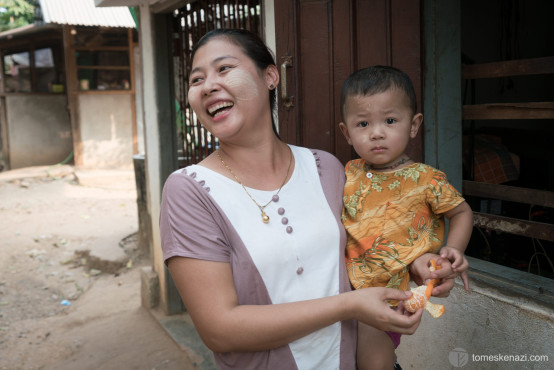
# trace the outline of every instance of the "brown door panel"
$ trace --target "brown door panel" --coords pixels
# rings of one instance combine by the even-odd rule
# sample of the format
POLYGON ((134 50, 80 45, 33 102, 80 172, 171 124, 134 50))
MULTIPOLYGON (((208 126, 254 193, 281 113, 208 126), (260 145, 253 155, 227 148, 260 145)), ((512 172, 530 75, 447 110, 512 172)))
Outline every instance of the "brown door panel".
MULTIPOLYGON (((421 93, 420 1, 406 0, 326 0, 315 1, 289 0, 275 1, 277 54, 277 62, 280 67, 282 81, 279 97, 279 121, 281 137, 289 143, 328 151, 335 154, 343 163, 356 156, 338 129, 340 119, 340 89, 344 81, 351 72, 360 68, 376 64, 393 65, 406 71, 413 80, 419 100, 421 93), (286 88, 286 97, 281 96, 286 88)), ((422 142, 421 133, 410 149, 410 154, 417 160, 421 160, 422 142)))

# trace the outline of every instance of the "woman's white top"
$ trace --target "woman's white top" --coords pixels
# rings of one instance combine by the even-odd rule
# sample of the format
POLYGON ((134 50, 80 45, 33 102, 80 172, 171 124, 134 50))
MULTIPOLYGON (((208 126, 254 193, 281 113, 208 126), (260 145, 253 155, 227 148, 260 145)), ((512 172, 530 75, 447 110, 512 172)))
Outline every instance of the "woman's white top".
MULTIPOLYGON (((342 165, 328 153, 290 146, 295 160, 294 170, 289 180, 280 190, 277 201, 273 201, 263 210, 270 218, 269 224, 263 223, 260 210, 240 184, 218 173, 199 165, 193 165, 171 174, 164 189, 160 224, 165 261, 176 256, 230 262, 240 304, 275 304, 314 299, 338 294, 351 289, 345 274, 344 250, 345 236, 340 219, 344 173, 342 165)), ((287 368, 287 359, 299 369, 334 369, 354 367, 353 356, 355 349, 343 348, 346 343, 355 346, 353 323, 336 323, 290 343, 286 348, 250 353, 216 354, 216 361, 221 368, 287 368)), ((245 188, 259 205, 265 205, 279 189, 268 191, 245 188)))

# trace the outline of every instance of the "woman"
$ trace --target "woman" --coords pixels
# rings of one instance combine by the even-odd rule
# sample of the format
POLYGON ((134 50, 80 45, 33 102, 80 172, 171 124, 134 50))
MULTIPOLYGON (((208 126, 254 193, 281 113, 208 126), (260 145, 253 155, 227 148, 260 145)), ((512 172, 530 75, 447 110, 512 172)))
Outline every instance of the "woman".
MULTIPOLYGON (((198 164, 171 174, 164 187, 160 225, 165 260, 186 307, 203 341, 214 353, 218 366, 223 369, 355 369, 356 320, 382 329, 411 335, 421 320, 421 310, 410 317, 391 310, 385 302, 390 299, 404 300, 411 294, 382 287, 351 291, 344 265, 345 233, 340 220, 345 170, 339 161, 328 153, 287 145, 280 140, 273 129, 272 115, 279 75, 271 54, 258 36, 246 31, 220 29, 207 33, 193 50, 188 99, 203 126, 219 139, 219 149, 198 164)), ((426 261, 423 257, 416 266, 422 266, 415 275, 425 279, 426 261)))

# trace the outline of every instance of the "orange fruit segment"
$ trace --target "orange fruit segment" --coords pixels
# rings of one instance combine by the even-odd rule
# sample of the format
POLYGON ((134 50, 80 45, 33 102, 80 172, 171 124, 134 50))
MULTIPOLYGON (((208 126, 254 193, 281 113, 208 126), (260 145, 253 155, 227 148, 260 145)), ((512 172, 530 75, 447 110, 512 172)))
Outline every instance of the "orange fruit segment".
POLYGON ((411 289, 412 295, 408 300, 404 301, 404 306, 407 311, 414 313, 420 308, 424 308, 428 300, 425 295, 426 286, 419 286, 419 287, 411 289))
POLYGON ((433 318, 438 318, 443 315, 444 311, 445 311, 444 306, 445 305, 436 304, 429 301, 428 300, 425 306, 425 310, 430 313, 433 318))
MULTIPOLYGON (((415 288, 411 289, 412 295, 408 300, 404 301, 404 306, 407 311, 414 313, 420 308, 424 308, 428 312, 435 318, 438 318, 444 314, 445 310, 444 305, 436 304, 429 301, 433 289, 435 284, 438 283, 438 279, 430 280, 427 285, 422 285, 415 288)), ((441 266, 436 264, 435 260, 431 259, 430 271, 440 270, 441 266)))

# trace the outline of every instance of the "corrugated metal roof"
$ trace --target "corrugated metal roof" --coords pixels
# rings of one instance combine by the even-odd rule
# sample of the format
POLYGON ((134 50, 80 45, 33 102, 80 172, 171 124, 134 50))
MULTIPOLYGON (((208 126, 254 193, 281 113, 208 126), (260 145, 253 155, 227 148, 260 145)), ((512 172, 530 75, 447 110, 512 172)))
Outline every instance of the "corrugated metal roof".
POLYGON ((135 28, 135 24, 132 15, 127 7, 111 7, 101 8, 95 7, 94 0, 39 0, 44 22, 49 23, 88 26, 120 27, 131 28, 135 28))

